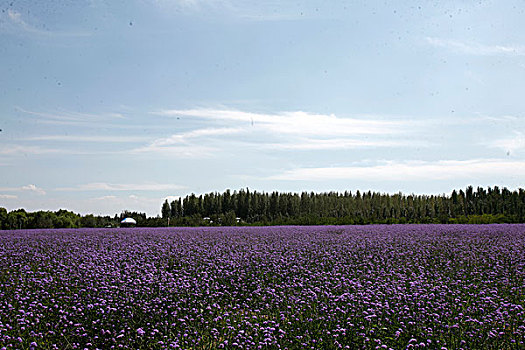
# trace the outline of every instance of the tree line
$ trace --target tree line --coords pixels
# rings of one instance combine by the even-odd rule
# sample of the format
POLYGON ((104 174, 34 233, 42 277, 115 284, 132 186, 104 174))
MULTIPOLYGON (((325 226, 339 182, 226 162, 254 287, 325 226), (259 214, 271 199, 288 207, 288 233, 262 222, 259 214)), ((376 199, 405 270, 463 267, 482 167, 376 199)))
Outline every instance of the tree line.
POLYGON ((149 217, 144 213, 128 211, 124 211, 120 214, 113 217, 109 216, 97 216, 92 214, 82 215, 67 210, 61 209, 57 211, 44 211, 28 212, 23 209, 19 209, 8 212, 5 208, 0 207, 0 229, 22 229, 45 228, 84 228, 118 227, 122 219, 127 217, 131 217, 135 219, 138 226, 148 226, 157 227, 166 225, 166 221, 159 217, 149 217))
POLYGON ((455 190, 449 195, 440 195, 388 194, 370 191, 366 192, 355 191, 314 193, 314 192, 291 193, 273 192, 260 192, 243 189, 232 192, 228 190, 222 193, 215 192, 202 195, 191 194, 170 203, 166 200, 161 207, 162 218, 170 221, 172 225, 232 225, 239 224, 262 225, 274 225, 357 224, 449 223, 514 223, 525 222, 525 190, 520 189, 512 191, 506 188, 492 187, 475 189, 471 185, 464 190, 455 190))
POLYGON ((454 191, 449 195, 386 194, 377 192, 365 192, 355 191, 314 193, 310 192, 295 193, 285 192, 261 192, 244 189, 237 191, 214 192, 201 195, 191 194, 170 202, 166 201, 162 204, 160 216, 148 217, 145 213, 125 211, 113 217, 109 216, 81 215, 67 210, 26 212, 23 208, 8 212, 5 208, 0 207, 0 229, 59 228, 104 227, 118 227, 122 218, 133 217, 139 226, 159 227, 164 226, 269 225, 384 224, 428 223, 525 223, 525 190, 519 189, 513 191, 495 186, 486 189, 469 186, 464 190, 454 191))

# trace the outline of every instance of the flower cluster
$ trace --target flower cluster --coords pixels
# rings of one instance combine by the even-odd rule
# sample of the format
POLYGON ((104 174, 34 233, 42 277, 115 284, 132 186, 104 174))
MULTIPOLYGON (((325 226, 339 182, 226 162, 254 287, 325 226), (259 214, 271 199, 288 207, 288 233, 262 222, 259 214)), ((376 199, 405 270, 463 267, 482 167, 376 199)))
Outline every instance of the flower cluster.
POLYGON ((82 229, 0 231, 0 348, 43 349, 106 349, 115 348, 138 349, 320 349, 403 349, 414 348, 447 349, 473 348, 521 349, 525 347, 525 225, 420 225, 372 226, 185 228, 82 229))

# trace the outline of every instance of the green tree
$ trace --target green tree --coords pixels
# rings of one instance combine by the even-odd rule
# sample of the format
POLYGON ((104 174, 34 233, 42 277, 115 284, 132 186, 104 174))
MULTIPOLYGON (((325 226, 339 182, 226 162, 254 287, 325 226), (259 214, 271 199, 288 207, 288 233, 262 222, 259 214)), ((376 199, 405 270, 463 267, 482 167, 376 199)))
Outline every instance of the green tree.
POLYGON ((0 207, 0 229, 1 229, 5 228, 6 224, 6 220, 7 220, 8 213, 6 209, 2 207, 0 207))
POLYGON ((167 199, 166 199, 162 206, 161 212, 163 220, 164 219, 168 219, 171 215, 170 216, 171 209, 170 211, 170 206, 167 199))
POLYGON ((173 218, 180 218, 178 217, 182 216, 182 208, 181 201, 180 197, 177 201, 175 200, 172 201, 170 205, 170 217, 173 218))
POLYGON ((93 214, 88 214, 84 216, 83 216, 80 221, 82 227, 96 227, 97 221, 96 223, 96 219, 93 214))
POLYGON ((7 217, 7 228, 12 229, 19 229, 26 228, 26 225, 28 221, 27 212, 23 209, 19 209, 14 211, 9 212, 8 216, 7 217))
POLYGON ((222 221, 223 225, 228 226, 233 226, 237 224, 236 217, 236 213, 232 210, 230 210, 224 215, 221 221, 222 221))
POLYGON ((48 211, 39 211, 32 214, 32 219, 30 225, 31 228, 54 228, 54 221, 56 220, 56 216, 55 213, 48 211))

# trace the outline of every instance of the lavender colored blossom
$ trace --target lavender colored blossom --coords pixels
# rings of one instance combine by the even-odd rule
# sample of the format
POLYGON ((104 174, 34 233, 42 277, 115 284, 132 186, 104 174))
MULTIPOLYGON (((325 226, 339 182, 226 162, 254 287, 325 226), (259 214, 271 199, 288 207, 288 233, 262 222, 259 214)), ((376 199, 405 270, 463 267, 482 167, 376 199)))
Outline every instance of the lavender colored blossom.
POLYGON ((0 231, 0 348, 157 349, 317 349, 321 348, 380 349, 428 348, 433 349, 480 348, 525 349, 525 225, 416 225, 372 226, 186 228, 81 229, 0 231))

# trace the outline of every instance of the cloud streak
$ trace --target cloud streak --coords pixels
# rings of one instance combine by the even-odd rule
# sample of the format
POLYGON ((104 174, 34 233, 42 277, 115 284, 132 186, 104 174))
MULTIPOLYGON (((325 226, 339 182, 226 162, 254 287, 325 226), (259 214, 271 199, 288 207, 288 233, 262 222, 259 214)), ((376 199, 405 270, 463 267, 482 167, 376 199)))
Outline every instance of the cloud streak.
POLYGON ((25 109, 20 107, 17 107, 14 109, 22 113, 34 116, 39 117, 39 121, 43 119, 59 122, 76 122, 80 123, 85 122, 107 122, 107 120, 126 119, 124 115, 120 113, 102 113, 98 114, 92 113, 84 113, 76 112, 72 111, 62 110, 55 112, 47 112, 33 111, 25 109))
POLYGON ((39 154, 37 155, 44 154, 63 153, 67 153, 70 151, 49 148, 45 148, 38 146, 33 146, 11 145, 4 145, 0 150, 0 155, 6 155, 29 154, 39 154))
POLYGON ((497 140, 492 141, 488 146, 501 149, 506 152, 514 152, 522 150, 525 150, 525 135, 521 132, 515 131, 513 137, 505 138, 497 140))
POLYGON ((33 184, 30 184, 26 186, 22 186, 21 188, 23 191, 27 191, 34 192, 40 195, 44 195, 47 193, 42 189, 33 184))
POLYGON ((135 184, 120 184, 101 182, 94 182, 92 183, 82 184, 75 187, 56 188, 57 191, 155 191, 178 190, 186 188, 180 185, 172 184, 147 183, 135 184))
POLYGON ((142 153, 153 153, 179 157, 180 158, 207 158, 212 156, 220 149, 216 147, 203 145, 203 137, 209 144, 210 138, 234 134, 243 132, 243 128, 205 128, 203 129, 197 129, 182 133, 175 134, 169 137, 156 139, 147 146, 137 148, 131 151, 131 153, 139 154, 142 153))
POLYGON ((469 43, 453 40, 430 37, 426 37, 426 42, 432 46, 448 49, 457 52, 465 54, 483 56, 525 56, 525 46, 521 45, 485 45, 477 43, 469 43))
POLYGON ((276 1, 255 2, 223 0, 144 0, 149 2, 168 13, 182 13, 188 15, 208 15, 211 13, 218 15, 227 16, 231 18, 246 21, 286 21, 310 19, 314 17, 320 17, 319 13, 312 8, 306 9, 303 4, 299 5, 294 5, 276 1))
POLYGON ((70 206, 75 207, 78 212, 85 213, 92 213, 104 215, 108 213, 115 213, 122 212, 125 210, 144 212, 149 216, 155 216, 159 214, 161 206, 164 200, 164 197, 158 196, 139 196, 134 194, 128 195, 121 195, 123 196, 108 195, 77 200, 70 206))
MULTIPOLYGON (((39 195, 45 195, 46 191, 41 188, 40 188, 33 184, 28 184, 28 185, 17 187, 6 187, 0 188, 0 191, 5 192, 30 192, 35 193, 39 195)), ((9 198, 16 198, 16 196, 12 197, 9 198)), ((3 197, 6 198, 8 197, 3 197)))
POLYGON ((21 13, 12 9, 8 9, 6 12, 6 17, 8 21, 14 28, 18 33, 22 32, 28 34, 46 37, 84 37, 91 36, 91 32, 55 31, 43 30, 29 23, 23 19, 21 13))
POLYGON ((384 147, 425 146, 429 143, 414 138, 406 139, 406 135, 422 127, 421 123, 398 119, 380 119, 368 116, 364 118, 345 118, 334 115, 319 114, 300 111, 273 113, 257 113, 228 109, 212 109, 199 108, 182 110, 176 109, 166 109, 151 113, 165 117, 203 120, 216 124, 218 127, 197 129, 183 133, 175 134, 170 137, 157 139, 148 146, 136 149, 135 152, 149 152, 184 157, 212 157, 228 147, 238 149, 240 144, 243 148, 253 148, 275 151, 283 150, 294 151, 313 151, 384 147), (220 140, 220 144, 213 141, 220 140))
POLYGON ((374 140, 376 141, 357 139, 302 139, 295 142, 287 143, 274 143, 265 145, 266 148, 280 150, 302 150, 306 151, 311 150, 333 150, 356 149, 366 148, 389 147, 414 147, 419 146, 421 147, 429 145, 427 143, 419 142, 412 142, 408 143, 404 141, 382 140, 374 140))
POLYGON ((378 135, 397 133, 403 132, 402 126, 406 123, 402 121, 394 121, 367 119, 347 118, 342 118, 332 114, 328 115, 308 113, 303 111, 285 112, 273 114, 267 114, 247 112, 235 110, 209 109, 190 109, 186 110, 162 110, 154 113, 166 116, 185 116, 219 121, 242 122, 273 133, 288 134, 324 136, 378 135))
POLYGON ((207 128, 203 129, 198 129, 183 133, 173 135, 167 138, 163 138, 155 140, 151 145, 153 147, 157 147, 175 145, 185 144, 189 141, 196 138, 229 135, 243 132, 243 129, 239 128, 207 128))
POLYGON ((79 150, 68 148, 50 148, 39 146, 31 146, 15 144, 9 144, 11 145, 6 145, 2 148, 0 148, 0 155, 11 157, 14 157, 22 155, 52 155, 50 156, 59 155, 97 155, 118 154, 122 154, 122 151, 109 150, 99 151, 83 150, 79 150))
POLYGON ((388 181, 405 181, 423 180, 427 181, 460 179, 479 179, 489 177, 507 178, 511 174, 525 174, 525 161, 511 161, 496 159, 476 159, 462 161, 446 160, 431 162, 427 161, 407 162, 396 162, 390 161, 383 164, 368 166, 330 167, 306 168, 299 168, 286 171, 280 174, 274 175, 267 178, 269 180, 308 181, 351 180, 388 181))
POLYGON ((16 195, 0 194, 0 199, 17 199, 18 197, 16 195))
POLYGON ((19 140, 30 141, 49 141, 72 142, 78 142, 111 143, 131 143, 144 141, 150 138, 149 137, 135 136, 113 136, 79 135, 43 135, 41 136, 26 137, 19 140))

